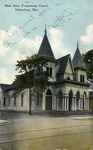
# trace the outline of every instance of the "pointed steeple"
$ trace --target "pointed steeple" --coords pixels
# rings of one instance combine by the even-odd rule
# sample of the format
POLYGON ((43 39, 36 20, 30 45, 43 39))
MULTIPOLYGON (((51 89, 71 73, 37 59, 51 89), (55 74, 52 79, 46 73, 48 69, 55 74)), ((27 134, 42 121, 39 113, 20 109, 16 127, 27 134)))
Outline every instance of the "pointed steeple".
POLYGON ((82 57, 81 52, 80 54, 79 45, 77 41, 77 48, 72 61, 74 67, 78 67, 83 68, 85 67, 82 57))
POLYGON ((45 32, 41 45, 39 49, 38 54, 39 57, 43 57, 51 59, 55 59, 54 55, 51 48, 49 41, 47 37, 47 33, 46 26, 45 27, 45 32))

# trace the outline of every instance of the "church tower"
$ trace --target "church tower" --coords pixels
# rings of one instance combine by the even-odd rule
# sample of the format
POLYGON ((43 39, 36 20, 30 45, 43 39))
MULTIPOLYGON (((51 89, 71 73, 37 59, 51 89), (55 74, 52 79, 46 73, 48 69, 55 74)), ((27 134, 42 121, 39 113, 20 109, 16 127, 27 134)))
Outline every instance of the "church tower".
POLYGON ((74 80, 81 82, 86 82, 86 73, 85 64, 84 64, 82 56, 79 49, 79 45, 77 42, 77 48, 72 61, 74 68, 75 72, 74 76, 74 80))
POLYGON ((47 58, 53 60, 55 60, 55 58, 51 47, 47 36, 47 31, 45 27, 45 33, 40 47, 38 52, 38 56, 47 58))
POLYGON ((47 73, 48 78, 49 76, 49 81, 53 82, 54 80, 55 82, 55 66, 56 60, 53 53, 52 49, 47 36, 47 31, 45 27, 45 33, 42 41, 38 52, 38 56, 41 57, 45 58, 47 61, 47 67, 45 68, 47 73))

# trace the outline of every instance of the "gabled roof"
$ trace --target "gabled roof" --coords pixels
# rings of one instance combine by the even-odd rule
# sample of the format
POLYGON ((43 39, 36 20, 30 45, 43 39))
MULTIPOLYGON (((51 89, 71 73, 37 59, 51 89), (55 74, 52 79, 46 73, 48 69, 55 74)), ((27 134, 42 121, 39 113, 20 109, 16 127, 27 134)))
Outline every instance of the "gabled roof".
POLYGON ((47 37, 47 31, 45 29, 45 34, 40 47, 38 52, 38 56, 43 57, 50 58, 51 59, 55 59, 54 56, 54 55, 51 48, 49 41, 47 37))
POLYGON ((14 84, 0 84, 0 86, 3 92, 6 92, 12 90, 16 88, 14 84))
POLYGON ((59 62, 59 68, 57 74, 61 74, 65 73, 65 71, 69 57, 70 57, 70 53, 69 55, 67 55, 58 59, 57 61, 57 65, 59 62))
POLYGON ((79 49, 78 44, 77 42, 77 48, 72 61, 74 68, 78 67, 83 68, 85 67, 82 57, 82 56, 79 49))

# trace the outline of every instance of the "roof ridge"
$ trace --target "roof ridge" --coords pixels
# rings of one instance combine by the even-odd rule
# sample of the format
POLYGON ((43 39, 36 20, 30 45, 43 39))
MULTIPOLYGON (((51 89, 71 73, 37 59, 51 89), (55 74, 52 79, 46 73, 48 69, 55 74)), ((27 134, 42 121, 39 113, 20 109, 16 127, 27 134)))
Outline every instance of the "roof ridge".
POLYGON ((66 55, 61 57, 57 59, 57 63, 59 63, 62 59, 70 56, 70 54, 68 54, 66 55))

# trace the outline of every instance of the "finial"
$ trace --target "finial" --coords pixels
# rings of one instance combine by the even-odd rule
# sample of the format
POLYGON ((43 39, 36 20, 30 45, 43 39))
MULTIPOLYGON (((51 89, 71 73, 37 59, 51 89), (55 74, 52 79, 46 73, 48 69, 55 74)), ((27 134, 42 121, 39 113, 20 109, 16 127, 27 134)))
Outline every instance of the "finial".
POLYGON ((77 39, 77 48, 79 48, 79 43, 77 39))
POLYGON ((45 35, 47 33, 46 24, 45 25, 45 35))

